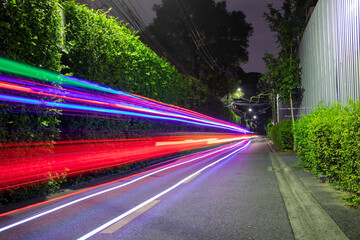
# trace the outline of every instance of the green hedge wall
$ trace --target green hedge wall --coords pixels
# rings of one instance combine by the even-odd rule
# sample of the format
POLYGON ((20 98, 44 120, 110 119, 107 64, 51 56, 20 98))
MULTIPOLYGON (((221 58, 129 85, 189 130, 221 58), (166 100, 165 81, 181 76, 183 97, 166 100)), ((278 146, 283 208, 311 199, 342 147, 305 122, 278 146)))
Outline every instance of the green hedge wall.
POLYGON ((84 78, 106 85, 129 92, 138 94, 164 102, 179 105, 188 105, 187 98, 192 91, 189 79, 185 78, 172 66, 164 59, 160 57, 148 47, 140 41, 136 35, 132 32, 123 24, 108 16, 105 13, 88 9, 85 5, 78 5, 73 2, 63 2, 66 19, 66 53, 64 57, 70 72, 77 77, 84 78))
MULTIPOLYGON (((197 79, 182 75, 163 58, 158 56, 138 39, 135 33, 131 32, 125 25, 108 16, 103 12, 91 10, 72 1, 68 2, 57 0, 20 0, 14 1, 0 0, 0 55, 5 57, 64 74, 72 75, 167 103, 177 105, 227 120, 234 119, 228 109, 223 106, 219 100, 211 96, 209 89, 197 79)), ((60 137, 73 139, 99 139, 104 138, 127 137, 131 133, 142 133, 151 130, 160 132, 168 130, 192 130, 189 126, 181 127, 168 123, 147 122, 131 119, 119 121, 115 120, 61 115, 60 111, 51 111, 57 114, 39 113, 32 114, 24 107, 14 107, 2 106, 0 110, 0 142, 48 141, 55 140, 60 137), (60 128, 63 134, 60 136, 60 128)), ((51 181, 0 193, 0 202, 16 201, 37 196, 42 196, 48 193, 56 191, 68 183, 66 177, 53 176, 51 181)), ((52 150, 51 145, 48 150, 50 155, 52 150)), ((100 174, 106 174, 107 170, 103 170, 100 174)))
MULTIPOLYGON (((0 55, 9 58, 47 69, 87 79, 119 89, 151 98, 167 103, 177 105, 230 121, 235 120, 227 108, 223 107, 219 100, 215 99, 209 90, 200 80, 182 75, 163 58, 158 56, 138 39, 139 38, 122 23, 100 11, 89 10, 85 5, 79 5, 72 1, 46 0, 8 1, 2 0, 0 7, 0 55)), ((0 129, 0 142, 39 141, 46 141, 58 139, 61 128, 63 138, 67 134, 84 138, 98 138, 121 137, 122 132, 154 130, 176 130, 182 128, 169 124, 155 124, 140 122, 134 122, 133 119, 121 121, 93 118, 89 119, 78 117, 61 116, 59 111, 55 114, 28 114, 28 109, 19 107, 15 108, 0 107, 1 122, 0 129), (77 134, 82 130, 82 134, 77 134)))
POLYGON ((292 128, 292 121, 289 119, 272 126, 272 124, 267 126, 268 132, 268 136, 275 144, 280 150, 288 150, 293 148, 294 140, 292 128))
POLYGON ((307 115, 296 121, 294 132, 296 139, 296 146, 300 160, 304 161, 305 166, 309 168, 316 174, 325 174, 327 178, 339 188, 350 192, 349 199, 354 206, 359 206, 360 202, 360 102, 354 102, 350 101, 346 107, 339 104, 335 104, 327 106, 319 105, 311 114, 307 115))
MULTIPOLYGON (((200 112, 209 96, 209 90, 197 79, 183 76, 163 58, 160 57, 148 47, 140 41, 138 36, 132 32, 121 22, 112 17, 107 16, 104 12, 89 9, 84 5, 79 5, 72 1, 63 3, 64 13, 66 21, 65 28, 65 51, 62 58, 65 67, 62 73, 67 73, 118 89, 148 97, 163 102, 188 108, 200 112)), ((182 128, 169 124, 147 123, 128 120, 118 121, 94 118, 90 119, 83 119, 79 122, 76 118, 62 117, 62 128, 73 133, 82 129, 86 138, 96 138, 121 137, 121 133, 148 131, 178 130, 182 128)))
MULTIPOLYGON (((58 0, 28 0, 10 1, 2 0, 0 3, 0 55, 12 59, 26 63, 34 66, 41 67, 57 72, 61 71, 61 34, 62 30, 61 25, 61 7, 58 0)), ((0 107, 0 142, 33 141, 48 141, 53 140, 59 137, 59 120, 57 115, 49 114, 45 113, 41 114, 28 114, 26 108, 22 107, 0 107)))
POLYGON ((15 1, 3 0, 0 3, 0 55, 35 66, 42 67, 57 72, 61 70, 60 60, 61 56, 60 49, 61 51, 61 8, 58 0, 19 0, 15 1))

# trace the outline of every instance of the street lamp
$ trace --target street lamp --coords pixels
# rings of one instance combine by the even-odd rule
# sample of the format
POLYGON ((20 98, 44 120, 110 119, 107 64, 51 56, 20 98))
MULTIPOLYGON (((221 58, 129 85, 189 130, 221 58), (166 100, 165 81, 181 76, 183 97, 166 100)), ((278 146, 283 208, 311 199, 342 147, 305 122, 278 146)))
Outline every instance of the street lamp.
POLYGON ((241 91, 241 88, 236 89, 239 91, 241 91))
POLYGON ((253 109, 249 108, 249 112, 253 111, 251 110, 253 109))
POLYGON ((252 117, 255 119, 258 117, 255 115, 252 117))

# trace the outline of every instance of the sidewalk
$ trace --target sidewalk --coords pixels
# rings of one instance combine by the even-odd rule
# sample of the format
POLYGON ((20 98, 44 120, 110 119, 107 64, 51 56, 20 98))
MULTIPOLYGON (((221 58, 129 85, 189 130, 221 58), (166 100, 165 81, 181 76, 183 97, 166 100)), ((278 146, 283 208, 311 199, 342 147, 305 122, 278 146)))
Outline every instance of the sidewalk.
MULTIPOLYGON (((317 204, 324 210, 327 215, 331 217, 334 223, 338 226, 348 239, 360 239, 360 211, 347 206, 344 198, 348 194, 337 190, 328 183, 320 183, 318 178, 316 178, 314 174, 303 168, 298 165, 298 158, 295 153, 291 153, 274 151, 270 154, 276 155, 276 158, 283 164, 283 169, 280 171, 290 173, 296 178, 297 178, 305 190, 305 195, 309 195, 314 201, 317 204)), ((312 208, 306 203, 302 205, 310 212, 312 208)), ((307 216, 313 217, 316 214, 310 213, 306 213, 307 216)), ((333 228, 330 223, 329 225, 323 228, 330 227, 332 232, 333 228)), ((336 238, 326 238, 329 239, 339 239, 340 237, 336 238)), ((317 229, 319 233, 322 230, 317 229)), ((297 190, 292 189, 295 193, 297 190)), ((273 169, 274 167, 274 160, 273 162, 273 169)))

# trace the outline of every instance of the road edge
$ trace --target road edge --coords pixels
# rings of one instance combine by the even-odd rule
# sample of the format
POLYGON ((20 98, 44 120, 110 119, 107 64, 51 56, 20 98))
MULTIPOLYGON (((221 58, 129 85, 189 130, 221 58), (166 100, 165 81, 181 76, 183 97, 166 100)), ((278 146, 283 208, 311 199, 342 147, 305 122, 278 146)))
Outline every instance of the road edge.
POLYGON ((275 150, 270 142, 267 140, 267 144, 270 150, 269 154, 274 172, 278 183, 280 192, 282 196, 294 234, 295 239, 308 240, 327 239, 348 240, 348 238, 340 228, 329 215, 321 206, 302 182, 292 171, 288 165, 275 150))

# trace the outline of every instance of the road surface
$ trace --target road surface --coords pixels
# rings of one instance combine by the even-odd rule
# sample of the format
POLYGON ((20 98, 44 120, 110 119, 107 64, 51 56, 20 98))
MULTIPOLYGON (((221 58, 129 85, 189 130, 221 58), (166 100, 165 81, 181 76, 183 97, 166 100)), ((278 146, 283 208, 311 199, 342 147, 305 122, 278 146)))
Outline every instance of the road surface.
POLYGON ((0 239, 290 239, 299 238, 298 233, 293 231, 294 223, 289 220, 289 216, 278 183, 276 170, 273 166, 274 160, 269 154, 269 148, 266 140, 259 138, 248 143, 242 142, 225 146, 179 159, 174 162, 138 173, 128 177, 92 188, 88 188, 77 194, 7 215, 0 217, 0 239))

